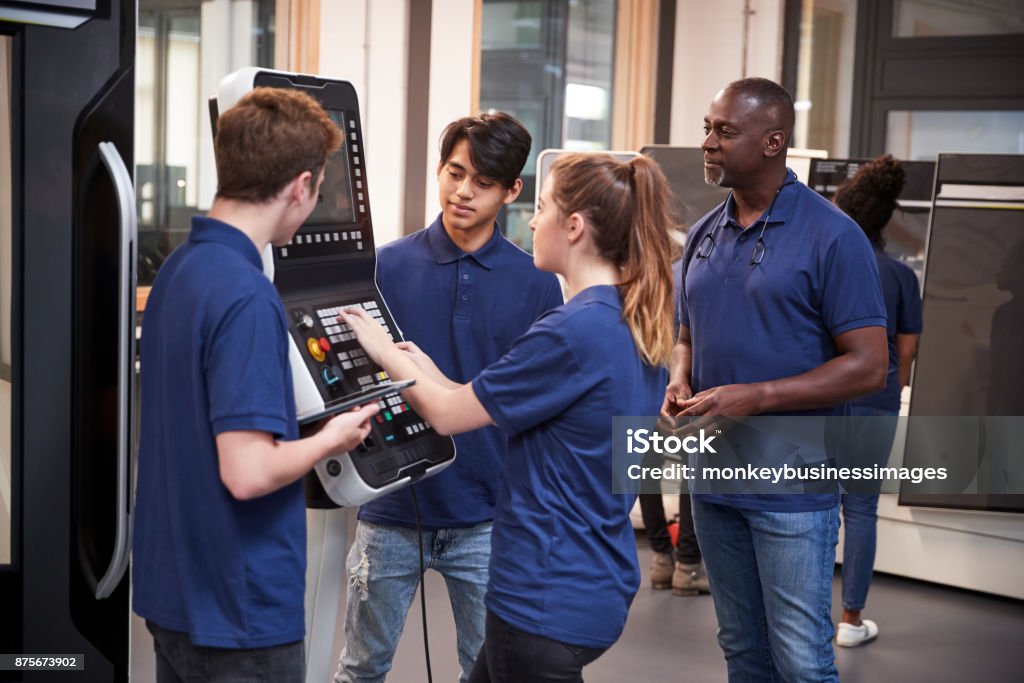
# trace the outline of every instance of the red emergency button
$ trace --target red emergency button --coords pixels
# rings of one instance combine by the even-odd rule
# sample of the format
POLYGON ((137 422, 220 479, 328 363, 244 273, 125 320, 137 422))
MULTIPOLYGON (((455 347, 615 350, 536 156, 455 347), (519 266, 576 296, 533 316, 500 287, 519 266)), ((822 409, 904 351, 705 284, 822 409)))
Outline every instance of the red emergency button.
POLYGON ((312 357, 318 362, 322 362, 326 357, 325 352, 321 349, 319 341, 313 338, 309 338, 307 341, 307 349, 312 357))
POLYGON ((321 337, 318 341, 319 346, 322 351, 326 353, 331 350, 331 346, 327 338, 321 337))

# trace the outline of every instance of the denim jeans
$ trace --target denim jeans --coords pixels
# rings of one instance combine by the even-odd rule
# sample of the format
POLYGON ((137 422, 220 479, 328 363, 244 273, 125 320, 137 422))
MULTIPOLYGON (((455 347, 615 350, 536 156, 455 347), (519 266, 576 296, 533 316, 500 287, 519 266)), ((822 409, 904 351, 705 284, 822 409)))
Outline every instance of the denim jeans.
MULTIPOLYGON (((346 564, 349 581, 346 603, 345 628, 346 642, 335 678, 336 683, 380 683, 391 669, 393 657, 420 579, 417 531, 401 527, 379 525, 360 521, 346 564)), ((424 566, 440 572, 445 581, 454 615, 459 662, 462 669, 459 681, 466 682, 484 639, 485 617, 484 597, 487 585, 492 523, 487 523, 468 528, 422 531, 424 566)))
POLYGON ((153 637, 156 660, 156 683, 196 683, 200 682, 223 683, 305 683, 305 658, 303 642, 253 649, 235 649, 195 646, 187 633, 167 630, 152 622, 147 620, 146 625, 153 637))
POLYGON ((717 639, 725 655, 730 683, 797 682, 839 683, 831 643, 835 631, 830 617, 832 580, 839 523, 838 506, 826 510, 805 512, 775 512, 744 509, 704 502, 699 496, 692 496, 694 520, 703 553, 719 626, 717 639))
POLYGON ((844 539, 842 573, 842 603, 845 610, 858 611, 864 608, 872 577, 876 548, 876 536, 877 508, 879 495, 855 494, 843 494, 842 499, 842 518, 844 533, 844 539))
POLYGON ((568 644, 547 637, 525 632, 512 626, 488 610, 486 618, 486 638, 468 683, 582 683, 582 668, 593 662, 606 651, 602 648, 592 648, 568 644))
MULTIPOLYGON (((844 609, 858 611, 864 608, 872 577, 876 550, 878 493, 845 493, 841 498, 844 539, 842 574, 842 601, 844 609)), ((896 431, 898 418, 894 412, 861 406, 852 406, 851 414, 858 419, 855 423, 857 432, 854 437, 862 449, 869 451, 868 457, 860 459, 859 464, 877 463, 883 466, 887 463, 896 431)))

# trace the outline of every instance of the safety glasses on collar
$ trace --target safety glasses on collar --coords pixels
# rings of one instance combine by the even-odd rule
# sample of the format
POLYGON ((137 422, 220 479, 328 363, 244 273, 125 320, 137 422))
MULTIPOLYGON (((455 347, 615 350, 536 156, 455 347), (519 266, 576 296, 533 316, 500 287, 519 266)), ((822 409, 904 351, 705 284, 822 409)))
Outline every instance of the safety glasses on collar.
MULTIPOLYGON (((759 265, 764 259, 766 252, 766 245, 763 239, 765 230, 782 189, 794 181, 790 181, 783 183, 776 192, 774 197, 765 214, 765 218, 761 221, 761 226, 750 261, 751 266, 759 265)), ((708 259, 714 250, 716 243, 713 232, 720 226, 716 225, 712 230, 707 233, 699 244, 695 255, 697 259, 708 259)), ((728 204, 728 197, 722 208, 723 214, 728 204)), ((721 216, 717 223, 722 223, 721 216)))

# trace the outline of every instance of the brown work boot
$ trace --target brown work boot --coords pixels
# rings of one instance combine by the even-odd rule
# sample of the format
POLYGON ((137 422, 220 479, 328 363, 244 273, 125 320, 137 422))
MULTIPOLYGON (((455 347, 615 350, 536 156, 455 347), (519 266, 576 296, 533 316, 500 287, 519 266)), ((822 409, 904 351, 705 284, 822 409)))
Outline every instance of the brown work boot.
POLYGON ((654 552, 651 567, 651 580, 652 588, 657 589, 667 589, 673 586, 674 569, 672 556, 668 553, 660 553, 654 552))
POLYGON ((707 575, 702 563, 686 564, 676 561, 671 583, 673 595, 682 596, 691 596, 711 592, 707 575))

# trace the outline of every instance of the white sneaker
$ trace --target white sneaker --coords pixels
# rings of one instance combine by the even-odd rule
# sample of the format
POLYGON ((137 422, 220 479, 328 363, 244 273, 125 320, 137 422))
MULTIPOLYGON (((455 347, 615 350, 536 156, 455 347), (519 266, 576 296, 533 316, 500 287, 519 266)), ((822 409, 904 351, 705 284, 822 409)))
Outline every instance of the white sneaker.
POLYGON ((841 621, 838 625, 835 638, 836 645, 843 647, 854 647, 866 644, 877 638, 879 631, 877 624, 873 621, 868 619, 862 619, 862 626, 856 626, 841 621))

